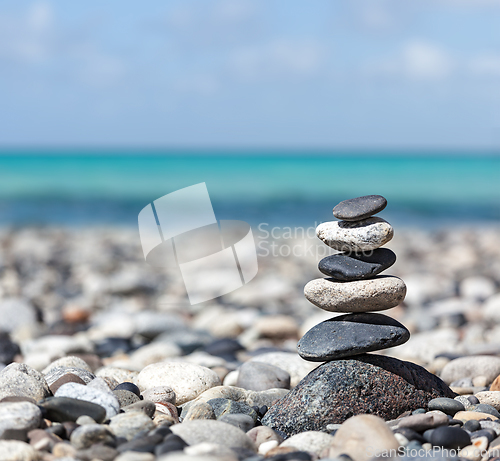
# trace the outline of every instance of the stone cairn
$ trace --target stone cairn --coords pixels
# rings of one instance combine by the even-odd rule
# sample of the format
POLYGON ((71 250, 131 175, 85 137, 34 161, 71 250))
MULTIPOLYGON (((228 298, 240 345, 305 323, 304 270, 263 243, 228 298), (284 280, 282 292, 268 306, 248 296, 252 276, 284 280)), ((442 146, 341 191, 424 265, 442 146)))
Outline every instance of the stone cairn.
POLYGON ((310 302, 327 311, 347 314, 336 316, 315 326, 305 334, 298 344, 298 351, 301 357, 309 361, 324 362, 302 379, 295 388, 269 408, 261 423, 288 436, 306 431, 329 431, 332 424, 340 424, 355 415, 367 414, 378 416, 386 420, 394 419, 405 412, 427 407, 428 401, 440 397, 454 398, 455 394, 437 377, 418 365, 388 356, 368 353, 402 344, 409 339, 410 333, 403 325, 388 316, 373 312, 389 309, 401 303, 406 295, 406 285, 398 277, 379 274, 395 262, 396 256, 391 250, 379 248, 392 239, 393 229, 389 223, 373 215, 383 210, 388 202, 382 196, 372 195, 340 202, 332 212, 340 221, 324 223, 317 227, 317 236, 329 246, 342 252, 320 260, 319 269, 328 277, 311 281, 305 286, 304 293, 310 302))
POLYGON ((315 305, 327 311, 347 314, 334 317, 315 326, 305 334, 298 344, 298 352, 305 360, 322 362, 334 360, 392 347, 405 343, 410 337, 409 331, 399 322, 385 315, 372 312, 389 309, 398 305, 404 300, 406 289, 404 282, 398 277, 379 274, 394 264, 396 256, 391 250, 381 247, 393 238, 393 228, 386 220, 372 216, 383 210, 387 204, 386 199, 379 195, 370 195, 343 201, 333 208, 333 215, 342 221, 326 222, 316 228, 317 235, 327 246, 343 252, 321 259, 318 269, 329 277, 310 281, 304 288, 305 297, 315 305))

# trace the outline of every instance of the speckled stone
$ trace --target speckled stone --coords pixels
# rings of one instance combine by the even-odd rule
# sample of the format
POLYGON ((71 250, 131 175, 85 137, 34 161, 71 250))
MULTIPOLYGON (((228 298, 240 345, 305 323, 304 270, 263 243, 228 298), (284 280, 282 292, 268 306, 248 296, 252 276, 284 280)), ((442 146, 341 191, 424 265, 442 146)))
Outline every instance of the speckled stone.
POLYGON ((133 404, 140 401, 140 398, 134 393, 127 390, 121 389, 119 390, 114 390, 113 393, 117 399, 120 405, 120 408, 133 404))
POLYGON ((374 250, 380 247, 391 240, 394 232, 392 226, 386 221, 380 218, 374 217, 359 221, 354 222, 338 221, 326 222, 319 225, 316 229, 316 234, 325 244, 338 251, 349 251, 360 252, 374 250))
POLYGON ((78 376, 82 380, 87 384, 97 377, 92 373, 84 369, 73 367, 57 367, 50 370, 45 375, 45 379, 49 386, 51 386, 58 380, 65 375, 70 374, 78 376))
POLYGON ((373 279, 348 282, 338 282, 331 279, 316 279, 308 282, 304 288, 304 295, 310 302, 324 310, 334 312, 354 312, 354 313, 385 310, 397 306, 404 300, 406 293, 406 285, 400 278, 393 276, 377 276, 373 279))
POLYGON ((253 418, 254 423, 257 419, 257 414, 254 409, 244 403, 238 402, 231 400, 223 398, 215 398, 217 399, 212 399, 207 402, 213 408, 216 419, 218 419, 222 416, 228 414, 244 414, 248 415, 253 418))
POLYGON ((333 208, 333 214, 336 218, 347 221, 357 221, 365 219, 383 210, 387 206, 387 201, 383 196, 377 195, 368 195, 342 201, 333 208))
POLYGON ((307 332, 299 342, 297 346, 298 353, 303 359, 311 361, 327 361, 352 356, 396 346, 405 343, 410 337, 410 332, 398 321, 382 314, 366 313, 341 315, 320 323, 307 332))
POLYGON ((373 278, 374 277, 394 264, 396 260, 396 256, 394 252, 386 248, 379 248, 371 252, 361 253, 347 252, 326 257, 321 260, 318 265, 318 269, 327 276, 339 281, 350 281, 373 278))
POLYGON ((270 408, 261 423, 289 435, 311 430, 326 430, 326 425, 342 423, 351 416, 361 414, 371 414, 379 416, 386 420, 395 419, 404 412, 427 406, 429 400, 439 397, 454 397, 455 395, 439 378, 417 365, 390 357, 370 354, 365 354, 355 358, 343 359, 324 363, 314 370, 300 382, 298 386, 270 408))

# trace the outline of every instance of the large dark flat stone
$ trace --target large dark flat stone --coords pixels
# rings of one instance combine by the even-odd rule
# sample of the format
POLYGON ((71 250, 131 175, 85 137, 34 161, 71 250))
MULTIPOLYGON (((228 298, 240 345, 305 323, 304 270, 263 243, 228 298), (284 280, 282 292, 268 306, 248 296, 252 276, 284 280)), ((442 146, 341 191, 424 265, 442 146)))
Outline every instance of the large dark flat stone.
POLYGON ((363 279, 368 279, 374 277, 394 264, 396 260, 396 256, 394 252, 386 248, 380 248, 365 253, 345 252, 323 258, 318 265, 318 269, 324 274, 338 281, 351 281, 363 279))
POLYGON ((387 200, 383 197, 379 195, 368 195, 342 201, 333 208, 333 215, 337 218, 346 221, 356 221, 365 219, 383 210, 387 204, 387 200))
POLYGON ((338 316, 318 324, 308 331, 299 342, 297 346, 299 355, 306 360, 313 361, 325 361, 348 357, 396 346, 405 343, 410 337, 410 333, 405 326, 394 319, 382 314, 372 313, 358 313, 338 316))
POLYGON ((101 406, 92 402, 66 397, 50 397, 38 403, 40 408, 41 406, 45 418, 58 422, 76 421, 79 416, 86 415, 91 417, 98 423, 103 422, 106 418, 106 410, 101 406))
POLYGON ((455 397, 454 393, 437 377, 418 365, 389 357, 371 354, 365 354, 355 358, 343 359, 324 363, 310 373, 290 393, 272 405, 261 423, 290 435, 310 430, 325 431, 326 425, 343 423, 349 417, 360 414, 371 414, 379 416, 386 420, 394 419, 406 411, 426 407, 430 400, 439 397, 455 397))

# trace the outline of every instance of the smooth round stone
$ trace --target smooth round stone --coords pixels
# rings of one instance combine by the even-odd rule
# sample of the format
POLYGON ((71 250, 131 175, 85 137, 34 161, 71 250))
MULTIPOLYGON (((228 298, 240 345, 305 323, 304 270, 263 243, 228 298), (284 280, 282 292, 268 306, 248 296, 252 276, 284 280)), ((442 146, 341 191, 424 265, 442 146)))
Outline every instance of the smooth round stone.
POLYGON ((215 398, 217 399, 212 399, 207 402, 214 410, 215 415, 218 420, 222 415, 231 414, 244 414, 248 415, 253 418, 254 423, 257 419, 257 414, 253 408, 248 405, 244 403, 234 401, 229 399, 221 398, 215 398))
POLYGON ((452 416, 459 411, 465 411, 465 408, 463 404, 457 400, 448 398, 436 398, 429 401, 428 406, 429 410, 439 410, 447 414, 452 416))
POLYGON ((445 426, 441 426, 433 430, 431 437, 431 441, 432 445, 441 447, 449 449, 459 449, 470 445, 470 437, 468 433, 464 430, 460 428, 454 427, 445 426))
POLYGON ((398 305, 404 300, 406 293, 406 286, 400 278, 393 276, 377 276, 373 279, 347 282, 337 282, 330 279, 316 279, 308 282, 304 288, 304 295, 310 302, 324 310, 334 312, 352 312, 356 313, 383 310, 389 309, 398 305))
POLYGON ((471 406, 468 411, 480 412, 489 414, 496 417, 496 418, 500 419, 500 414, 493 406, 486 404, 477 404, 471 406))
POLYGON ((152 402, 161 404, 170 403, 175 405, 176 401, 176 397, 175 393, 171 387, 167 386, 159 386, 157 387, 149 388, 143 391, 142 394, 143 398, 152 402))
POLYGON ((201 402, 194 402, 189 408, 186 413, 182 412, 183 418, 183 422, 188 421, 202 419, 210 419, 215 420, 216 418, 215 413, 213 407, 206 402, 199 401, 201 402))
POLYGON ((335 441, 333 436, 319 431, 306 431, 293 436, 281 443, 280 447, 292 447, 300 451, 305 452, 313 453, 319 458, 324 449, 328 449, 335 441))
POLYGON ((113 389, 114 391, 121 390, 126 390, 132 392, 139 397, 140 397, 141 394, 139 389, 138 386, 131 382, 123 382, 119 384, 113 389))
POLYGON ((173 362, 162 362, 146 366, 140 373, 137 378, 137 383, 140 389, 143 390, 160 386, 168 386, 172 388, 176 396, 176 404, 181 405, 193 399, 206 390, 212 387, 221 385, 220 379, 215 372, 205 367, 189 363, 173 362))
POLYGON ((338 251, 359 252, 375 250, 388 242, 392 239, 394 232, 392 226, 386 221, 380 218, 374 217, 355 222, 339 221, 326 222, 319 225, 316 229, 316 233, 317 237, 330 247, 338 251))
POLYGON ((246 414, 223 414, 218 420, 232 425, 239 428, 245 433, 252 429, 255 425, 255 422, 252 417, 246 414))
POLYGON ((41 402, 39 405, 45 409, 45 417, 50 420, 57 422, 76 421, 80 416, 85 415, 89 416, 97 422, 100 423, 106 419, 106 411, 100 404, 74 398, 64 397, 51 397, 41 402))
POLYGON ((145 431, 153 430, 156 426, 149 416, 142 411, 137 410, 115 415, 110 421, 109 426, 112 432, 118 437, 123 437, 130 441, 140 432, 145 431))
POLYGON ((22 430, 24 431, 33 429, 38 427, 42 419, 42 413, 39 407, 29 402, 14 402, 10 403, 4 403, 0 404, 0 436, 4 431, 11 430, 22 430))
POLYGON ((0 399, 13 396, 28 397, 33 398, 36 402, 50 395, 50 391, 46 381, 41 373, 27 365, 19 363, 11 363, 0 372, 0 399))
POLYGON ((71 444, 78 449, 86 449, 97 443, 110 444, 114 443, 115 438, 108 427, 109 426, 98 424, 85 424, 87 425, 80 426, 73 431, 70 438, 71 444))
POLYGON ((388 268, 394 264, 396 260, 396 256, 394 252, 386 248, 379 248, 372 252, 362 253, 342 253, 326 257, 321 260, 318 265, 318 269, 324 274, 338 281, 351 281, 372 278, 388 268))
POLYGON ((132 392, 122 389, 120 390, 115 390, 113 391, 113 395, 117 398, 120 405, 120 408, 125 407, 132 404, 140 401, 140 399, 137 395, 132 392))
POLYGON ((333 208, 333 215, 337 218, 346 221, 356 221, 365 219, 383 210, 387 206, 387 201, 383 196, 377 195, 368 195, 342 201, 333 208))
POLYGON ((215 443, 229 447, 243 448, 255 451, 255 446, 252 440, 242 431, 234 426, 220 421, 208 420, 194 420, 171 426, 172 432, 182 438, 187 444, 192 445, 205 442, 215 443))
POLYGON ((448 425, 448 417, 444 413, 440 412, 432 413, 434 412, 429 412, 429 413, 413 415, 401 418, 398 424, 397 428, 408 428, 418 432, 420 432, 440 426, 448 425))
POLYGON ((480 430, 481 426, 479 422, 480 421, 474 420, 468 420, 470 421, 466 421, 463 426, 464 429, 470 432, 475 432, 479 430, 480 430))
POLYGON ((485 376, 489 385, 500 373, 500 357, 475 355, 477 356, 468 356, 455 359, 446 364, 441 373, 441 377, 447 384, 458 380, 462 378, 481 376, 485 376))
POLYGON ((36 450, 32 446, 27 443, 22 441, 10 440, 0 440, 0 451, 3 461, 35 461, 40 459, 36 450))
POLYGON ((257 391, 260 391, 277 388, 290 389, 290 382, 291 378, 288 372, 276 366, 270 364, 259 362, 245 362, 239 369, 238 377, 236 386, 245 389, 257 391))
POLYGON ((311 361, 327 361, 374 351, 396 346, 405 343, 410 337, 410 332, 398 321, 382 314, 362 313, 342 315, 320 323, 307 332, 298 343, 297 348, 299 354, 303 359, 311 361))
POLYGON ((110 418, 118 413, 120 408, 118 400, 110 391, 108 392, 75 383, 67 383, 60 387, 56 393, 55 397, 69 397, 94 403, 103 407, 106 411, 106 417, 110 418))
POLYGON ((495 431, 491 429, 480 429, 482 430, 473 431, 470 435, 472 441, 477 438, 482 437, 486 437, 490 443, 497 438, 497 435, 495 431))

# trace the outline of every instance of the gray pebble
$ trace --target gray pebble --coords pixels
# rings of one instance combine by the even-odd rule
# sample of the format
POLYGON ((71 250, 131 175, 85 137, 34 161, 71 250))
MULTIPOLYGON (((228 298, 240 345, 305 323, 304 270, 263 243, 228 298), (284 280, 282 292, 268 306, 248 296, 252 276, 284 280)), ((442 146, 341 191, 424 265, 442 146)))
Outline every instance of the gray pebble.
POLYGON ((115 438, 108 427, 107 425, 93 424, 89 424, 80 426, 73 431, 70 438, 71 444, 77 449, 85 449, 97 443, 103 443, 112 444, 115 438))
POLYGON ((42 374, 27 365, 18 363, 11 363, 0 372, 0 399, 11 396, 29 397, 37 401, 43 399, 51 394, 48 386, 42 374))
POLYGON ((0 403, 0 434, 7 430, 30 430, 39 427, 42 419, 42 414, 40 408, 32 403, 26 402, 14 402, 10 403, 0 403))
POLYGON ((49 386, 50 386, 55 382, 62 377, 67 374, 72 374, 77 376, 83 380, 87 384, 91 382, 95 378, 94 374, 84 369, 72 367, 56 367, 58 368, 53 368, 45 375, 45 379, 49 386))
POLYGON ((137 410, 115 415, 110 421, 109 426, 112 432, 118 437, 123 437, 130 441, 140 432, 153 430, 156 426, 149 416, 147 416, 143 411, 137 410))
POLYGON ((248 415, 244 414, 226 414, 221 416, 218 420, 232 425, 239 428, 245 433, 252 429, 256 425, 252 417, 248 415))
POLYGON ((238 377, 236 386, 245 389, 257 391, 262 391, 277 388, 290 389, 290 374, 282 369, 273 365, 260 362, 245 362, 239 369, 238 377))
POLYGON ((455 399, 447 398, 436 398, 429 401, 428 406, 429 410, 439 410, 447 414, 452 416, 459 411, 465 411, 464 405, 459 401, 455 399))
POLYGON ((369 195, 355 198, 342 201, 333 208, 333 214, 336 218, 347 221, 357 221, 365 219, 383 210, 387 206, 387 201, 383 196, 377 195, 369 195))
POLYGON ((120 408, 133 404, 140 401, 140 399, 137 395, 132 392, 125 390, 114 390, 113 393, 118 400, 119 404, 120 404, 120 408))

